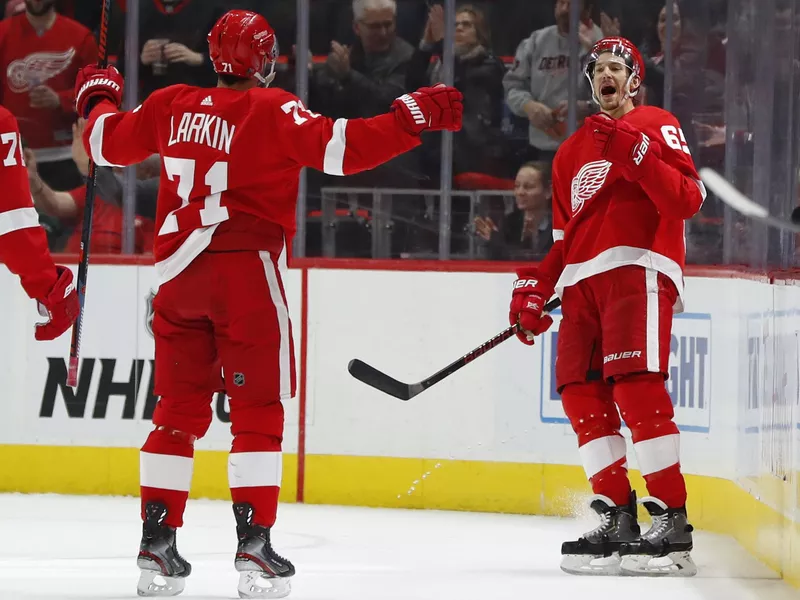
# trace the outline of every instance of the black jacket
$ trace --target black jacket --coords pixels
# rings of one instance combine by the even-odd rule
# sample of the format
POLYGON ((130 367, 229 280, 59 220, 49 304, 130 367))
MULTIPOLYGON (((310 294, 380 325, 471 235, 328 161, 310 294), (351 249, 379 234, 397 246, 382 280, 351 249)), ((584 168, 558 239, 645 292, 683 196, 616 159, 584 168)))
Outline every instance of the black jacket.
MULTIPOLYGON (((505 146, 501 128, 504 98, 503 79, 505 68, 501 60, 480 46, 463 56, 456 56, 454 68, 454 85, 464 96, 464 112, 462 129, 454 134, 453 152, 454 174, 469 172, 479 172, 501 177, 511 176, 505 155, 505 146)), ((440 82, 441 76, 441 63, 438 58, 432 65, 430 60, 435 54, 441 55, 441 43, 429 48, 419 48, 415 51, 408 68, 406 87, 411 91, 440 82)), ((429 149, 439 148, 438 144, 431 143, 429 149)))
POLYGON ((172 63, 167 65, 166 72, 162 75, 155 73, 152 65, 139 64, 140 100, 144 100, 155 90, 177 84, 185 84, 206 87, 214 87, 217 80, 208 56, 208 47, 207 36, 213 26, 225 11, 217 0, 191 0, 185 7, 173 14, 166 14, 158 8, 153 0, 142 0, 140 9, 139 32, 139 56, 147 40, 163 38, 183 44, 190 49, 203 55, 203 63, 199 66, 193 66, 183 63, 172 63))

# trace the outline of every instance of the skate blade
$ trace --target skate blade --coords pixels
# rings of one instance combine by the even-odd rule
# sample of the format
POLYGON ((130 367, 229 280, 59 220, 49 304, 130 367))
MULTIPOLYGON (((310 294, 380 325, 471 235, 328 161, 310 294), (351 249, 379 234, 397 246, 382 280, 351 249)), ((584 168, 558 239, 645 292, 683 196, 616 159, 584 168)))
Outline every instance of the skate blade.
POLYGON ((137 586, 137 592, 140 597, 170 597, 179 595, 185 589, 185 578, 180 578, 163 576, 159 571, 147 570, 141 570, 140 577, 137 586))
POLYGON ((290 578, 270 577, 261 570, 256 571, 240 571, 240 577, 238 587, 239 597, 245 599, 283 598, 289 595, 291 591, 291 587, 290 578))
POLYGON ((696 575, 697 568, 688 551, 674 552, 662 557, 655 557, 647 555, 629 555, 623 556, 620 565, 622 575, 656 577, 690 577, 696 575))
POLYGON ((580 555, 563 555, 560 567, 562 571, 572 575, 591 576, 616 576, 621 574, 620 567, 620 560, 618 555, 615 553, 610 556, 580 555))

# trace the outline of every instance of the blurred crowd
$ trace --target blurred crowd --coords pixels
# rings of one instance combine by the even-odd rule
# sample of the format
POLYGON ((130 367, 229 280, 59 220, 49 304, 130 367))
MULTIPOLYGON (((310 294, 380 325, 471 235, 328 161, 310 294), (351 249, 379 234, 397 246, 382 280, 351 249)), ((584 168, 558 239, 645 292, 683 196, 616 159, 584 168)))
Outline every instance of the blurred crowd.
MULTIPOLYGON (((594 42, 607 35, 623 35, 638 44, 647 61, 642 103, 669 107, 680 121, 696 164, 722 169, 725 161, 724 97, 725 93, 727 0, 675 0, 668 16, 664 0, 484 0, 456 6, 452 78, 465 97, 464 128, 452 136, 452 182, 449 257, 495 260, 539 260, 552 244, 550 163, 567 134, 570 102, 579 123, 595 110, 588 85, 579 65, 576 98, 570 99, 570 2, 579 2, 578 50, 581 61, 594 42), (672 40, 667 40, 667 20, 672 22, 672 40), (665 61, 666 46, 671 48, 671 64, 665 61)), ((76 138, 83 126, 74 113, 72 87, 78 68, 96 61, 101 2, 70 0, 10 0, 0 25, 0 59, 4 76, 0 100, 19 120, 34 200, 54 251, 75 251, 79 244, 88 158, 76 138)), ((394 97, 444 80, 448 65, 442 61, 446 22, 441 0, 311 0, 307 108, 334 118, 371 117, 387 111, 394 97)), ((342 178, 307 172, 306 256, 433 258, 439 255, 442 136, 427 133, 420 148, 368 173, 342 178)), ((135 84, 140 102, 156 89, 177 83, 212 86, 216 80, 207 55, 206 34, 223 11, 243 7, 263 14, 275 28, 282 54, 275 85, 296 91, 296 0, 139 0, 138 76, 135 84)), ((118 253, 122 250, 123 184, 121 171, 99 168, 92 253, 118 253)), ((151 252, 160 161, 156 155, 136 168, 135 253, 151 252)), ((719 206, 712 197, 687 228, 689 262, 721 263, 723 219, 719 206)), ((124 70, 126 0, 114 0, 109 36, 112 59, 124 70)))

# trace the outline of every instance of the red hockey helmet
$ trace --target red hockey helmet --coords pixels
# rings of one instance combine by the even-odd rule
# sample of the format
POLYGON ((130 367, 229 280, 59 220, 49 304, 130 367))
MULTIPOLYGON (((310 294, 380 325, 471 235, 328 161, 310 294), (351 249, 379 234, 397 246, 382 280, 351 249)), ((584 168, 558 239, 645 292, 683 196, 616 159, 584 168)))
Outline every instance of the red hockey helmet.
POLYGON ((645 67, 643 59, 637 47, 626 38, 618 37, 606 37, 595 43, 586 59, 584 73, 590 84, 592 91, 592 97, 595 102, 600 104, 594 90, 593 76, 595 63, 600 55, 604 53, 610 53, 623 59, 630 72, 629 76, 625 85, 625 92, 628 97, 633 97, 637 95, 645 75, 645 67), (634 77, 638 77, 640 83, 632 90, 631 86, 634 77))
POLYGON ((256 13, 243 10, 231 10, 221 17, 211 30, 208 36, 210 58, 216 73, 227 74, 247 79, 256 78, 261 84, 268 85, 274 77, 275 63, 278 57, 278 45, 274 31, 264 17, 256 13))

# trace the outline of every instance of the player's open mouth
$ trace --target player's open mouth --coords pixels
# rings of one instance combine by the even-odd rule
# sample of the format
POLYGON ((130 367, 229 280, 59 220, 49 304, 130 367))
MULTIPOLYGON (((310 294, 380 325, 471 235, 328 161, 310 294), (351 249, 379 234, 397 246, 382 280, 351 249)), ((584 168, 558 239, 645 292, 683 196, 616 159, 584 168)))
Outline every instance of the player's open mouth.
POLYGON ((606 84, 601 87, 601 95, 605 97, 606 96, 610 96, 615 94, 617 90, 615 86, 611 84, 606 84))

